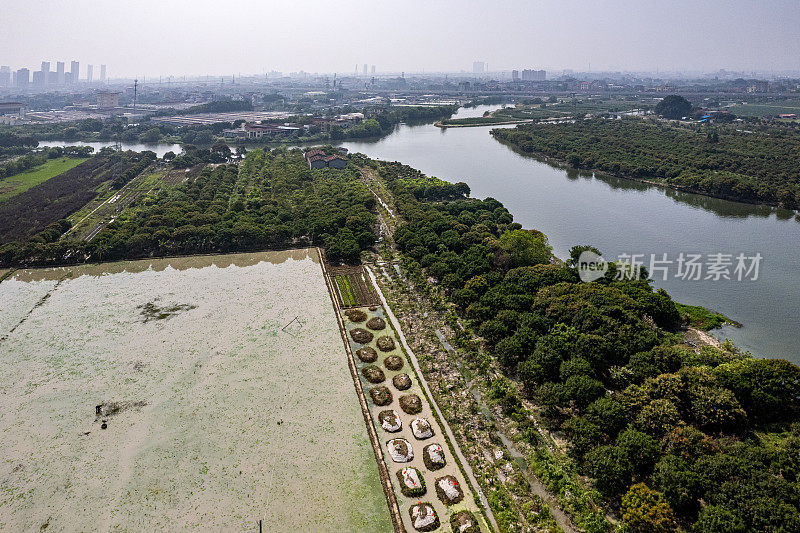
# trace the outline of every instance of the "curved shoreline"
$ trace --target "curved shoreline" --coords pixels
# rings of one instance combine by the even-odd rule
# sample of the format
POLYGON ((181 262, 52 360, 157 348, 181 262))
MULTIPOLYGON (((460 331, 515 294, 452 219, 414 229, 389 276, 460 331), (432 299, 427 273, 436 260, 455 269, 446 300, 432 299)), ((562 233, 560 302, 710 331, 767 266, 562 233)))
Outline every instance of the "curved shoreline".
POLYGON ((708 192, 681 185, 673 184, 666 182, 634 177, 594 168, 572 167, 566 160, 537 151, 531 152, 526 152, 509 142, 498 138, 492 135, 494 140, 510 148, 519 154, 539 160, 557 168, 574 170, 633 181, 672 190, 749 205, 760 205, 793 212, 796 216, 800 217, 800 211, 789 209, 773 203, 753 201, 725 195, 708 192))
MULTIPOLYGON (((446 124, 442 121, 434 123, 434 126, 444 129, 451 128, 481 127, 488 126, 510 125, 519 124, 534 123, 536 119, 516 119, 507 121, 488 123, 483 124, 481 123, 470 124, 466 123, 460 124, 446 124)), ((458 121, 462 119, 454 119, 458 121)))

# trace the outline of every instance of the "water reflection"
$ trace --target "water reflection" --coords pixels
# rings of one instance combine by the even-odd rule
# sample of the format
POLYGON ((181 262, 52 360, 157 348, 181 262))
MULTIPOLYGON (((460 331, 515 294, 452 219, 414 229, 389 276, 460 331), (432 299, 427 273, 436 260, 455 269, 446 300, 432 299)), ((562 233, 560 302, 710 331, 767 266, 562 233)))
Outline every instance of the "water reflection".
POLYGON ((794 216, 796 221, 800 223, 800 217, 795 217, 795 211, 765 205, 736 202, 693 193, 667 187, 624 178, 601 172, 595 172, 572 168, 565 164, 547 157, 536 154, 527 153, 512 145, 502 142, 496 141, 518 156, 540 162, 565 172, 567 179, 573 181, 583 178, 608 185, 612 190, 629 191, 644 191, 650 189, 657 190, 676 202, 712 212, 720 217, 729 218, 746 218, 751 217, 767 218, 774 214, 778 220, 791 220, 794 216))

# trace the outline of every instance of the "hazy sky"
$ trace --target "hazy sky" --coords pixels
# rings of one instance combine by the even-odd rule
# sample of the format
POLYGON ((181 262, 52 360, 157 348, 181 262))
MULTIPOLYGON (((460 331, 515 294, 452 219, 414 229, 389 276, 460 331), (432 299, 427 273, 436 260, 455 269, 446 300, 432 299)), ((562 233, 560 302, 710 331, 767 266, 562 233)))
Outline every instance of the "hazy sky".
POLYGON ((487 61, 491 70, 525 68, 615 70, 800 70, 800 0, 671 0, 513 1, 467 0, 337 1, 137 0, 0 0, 0 65, 36 67, 44 60, 57 61, 81 60, 82 77, 87 63, 107 63, 110 76, 262 73, 268 70, 352 73, 356 64, 376 64, 378 72, 397 71, 471 70, 473 60, 487 61))

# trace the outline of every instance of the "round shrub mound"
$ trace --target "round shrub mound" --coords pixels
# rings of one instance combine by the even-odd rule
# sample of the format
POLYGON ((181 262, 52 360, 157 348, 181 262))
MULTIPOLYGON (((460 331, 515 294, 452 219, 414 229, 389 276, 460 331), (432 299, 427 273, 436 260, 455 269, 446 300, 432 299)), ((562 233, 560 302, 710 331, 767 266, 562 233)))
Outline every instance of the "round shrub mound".
POLYGON ((385 431, 393 433, 402 430, 402 422, 397 412, 391 409, 379 411, 378 419, 381 426, 385 431))
POLYGON ((397 355, 392 355, 384 358, 384 366, 388 369, 394 371, 400 370, 403 366, 404 363, 402 358, 397 355))
POLYGON ((405 373, 401 373, 396 375, 392 378, 392 382, 395 388, 402 391, 410 388, 412 384, 411 378, 405 373))
POLYGON ((434 433, 431 425, 427 419, 420 417, 414 419, 411 423, 411 427, 413 435, 419 440, 423 440, 432 437, 434 433))
POLYGON ((389 336, 382 336, 378 338, 376 343, 378 348, 382 351, 387 352, 391 351, 395 349, 395 343, 393 338, 389 336))
POLYGON ((351 336, 355 342, 362 344, 366 344, 372 341, 374 337, 372 333, 362 328, 356 328, 350 331, 351 336))
POLYGON ((404 463, 413 460, 414 454, 411 444, 406 440, 402 438, 398 438, 387 441, 387 449, 393 461, 399 463, 404 463))
POLYGON ((421 412, 422 408, 422 403, 419 397, 415 394, 407 394, 409 395, 404 395, 399 398, 399 401, 401 409, 408 414, 417 414, 421 412))
POLYGON ((369 391, 371 398, 374 404, 380 406, 384 406, 390 404, 392 401, 392 395, 388 387, 384 386, 379 386, 373 388, 369 391))
POLYGON ((426 502, 421 502, 414 505, 408 510, 414 527, 417 531, 421 531, 425 532, 434 530, 438 528, 440 524, 439 518, 438 518, 432 505, 426 502))
POLYGON ((357 350, 356 354, 362 362, 369 363, 374 363, 377 359, 377 353, 375 349, 366 345, 365 347, 357 350))
POLYGON ((480 529, 477 521, 472 513, 467 510, 463 510, 451 515, 450 521, 451 527, 454 533, 479 533, 480 529))
POLYGON ((373 317, 368 320, 366 324, 367 327, 372 330, 381 330, 385 329, 386 325, 385 321, 379 317, 373 317))
POLYGON ((463 500, 464 494, 458 482, 454 476, 447 475, 436 479, 435 485, 438 498, 446 505, 453 505, 463 500))
POLYGON ((426 492, 426 488, 424 479, 419 470, 413 467, 408 467, 397 471, 396 475, 399 481, 402 494, 408 497, 418 497, 424 495, 426 492))
POLYGON ((345 311, 345 314, 350 321, 357 323, 363 322, 367 317, 365 312, 358 309, 350 309, 345 311))
POLYGON ((385 374, 378 366, 374 365, 368 365, 363 368, 361 372, 365 379, 371 383, 382 383, 385 379, 385 374))
POLYGON ((423 461, 427 469, 433 471, 438 470, 444 467, 446 463, 443 448, 438 443, 433 443, 423 448, 423 461))

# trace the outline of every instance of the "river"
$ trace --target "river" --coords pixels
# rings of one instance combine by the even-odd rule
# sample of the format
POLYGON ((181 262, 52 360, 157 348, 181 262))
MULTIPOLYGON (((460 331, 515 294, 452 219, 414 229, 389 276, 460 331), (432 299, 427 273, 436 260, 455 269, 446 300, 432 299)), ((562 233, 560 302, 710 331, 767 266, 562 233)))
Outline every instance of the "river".
MULTIPOLYGON (((172 151, 176 154, 180 154, 182 149, 180 144, 176 144, 158 143, 120 142, 119 145, 122 150, 130 150, 139 152, 147 150, 155 152, 158 157, 162 157, 167 151, 172 151)), ((118 144, 114 141, 81 142, 83 141, 65 141, 58 140, 54 141, 43 141, 38 145, 41 147, 66 146, 91 146, 96 152, 105 147, 114 147, 118 144)))
MULTIPOLYGON (((401 161, 428 174, 450 181, 465 181, 471 188, 473 197, 494 197, 503 203, 524 227, 538 229, 547 234, 555 253, 563 259, 574 244, 590 244, 600 249, 606 259, 616 259, 622 254, 644 254, 645 267, 653 253, 660 260, 663 254, 674 263, 666 266, 668 278, 662 281, 660 272, 654 285, 665 288, 678 302, 706 306, 743 324, 741 328, 727 326, 711 332, 720 339, 730 338, 737 346, 759 356, 784 358, 800 364, 797 312, 800 308, 800 223, 792 212, 716 199, 616 178, 562 169, 518 153, 490 137, 490 127, 440 129, 432 125, 399 125, 393 133, 377 141, 342 142, 342 146, 378 159, 401 161), (676 278, 678 254, 757 254, 762 256, 757 280, 736 281, 731 267, 731 279, 690 281, 676 278)), ((497 107, 461 108, 454 118, 478 116, 497 107)), ((176 145, 142 146, 161 154, 171 149, 177 153, 176 145)), ((141 146, 123 144, 123 149, 141 146)))
MULTIPOLYGON (((491 138, 488 127, 440 129, 431 125, 415 126, 400 125, 391 135, 374 142, 342 142, 343 147, 375 158, 399 161, 448 181, 464 181, 472 188, 472 197, 494 197, 503 203, 523 226, 544 231, 558 257, 567 257, 570 246, 589 243, 600 249, 606 259, 614 259, 623 254, 644 254, 646 267, 652 254, 674 261, 682 253, 752 255, 762 254, 758 279, 737 281, 731 268, 731 279, 689 281, 676 278, 677 262, 667 266, 667 281, 659 271, 655 285, 666 289, 676 301, 693 305, 704 305, 743 324, 741 328, 726 326, 711 333, 721 339, 729 338, 739 347, 760 356, 784 358, 800 364, 800 347, 797 333, 800 304, 800 222, 788 211, 733 202, 651 186, 633 181, 566 170, 520 154, 491 138)), ((462 108, 455 117, 478 116, 495 107, 481 106, 469 109, 462 108)))

